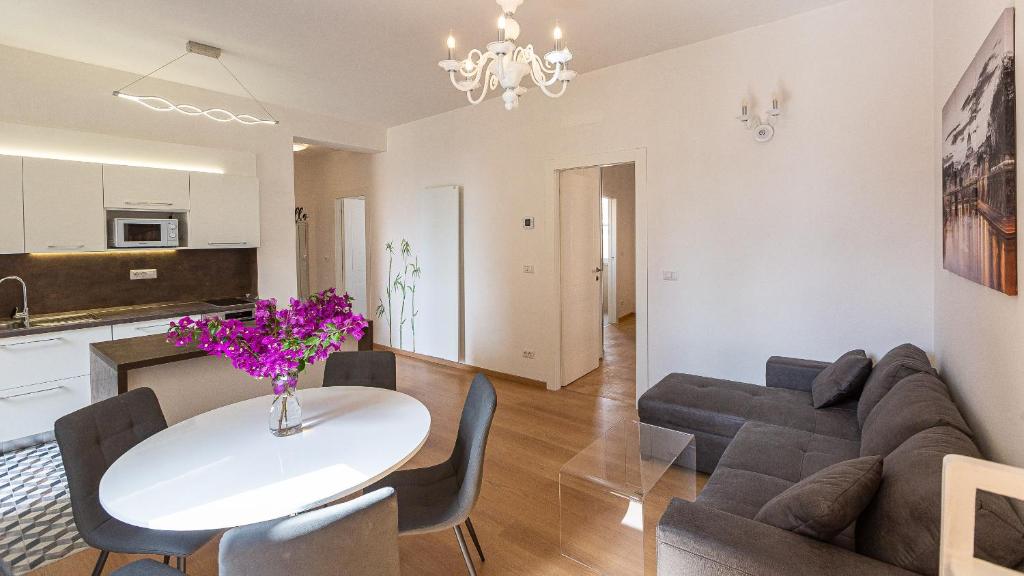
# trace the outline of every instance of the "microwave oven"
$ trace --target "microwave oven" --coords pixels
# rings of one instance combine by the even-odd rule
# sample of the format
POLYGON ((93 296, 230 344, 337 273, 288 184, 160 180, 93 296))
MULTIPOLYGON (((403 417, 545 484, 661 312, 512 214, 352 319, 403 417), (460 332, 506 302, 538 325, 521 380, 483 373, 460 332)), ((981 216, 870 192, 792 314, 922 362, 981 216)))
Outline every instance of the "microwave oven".
POLYGON ((174 219, 114 218, 111 222, 109 245, 114 248, 155 248, 178 247, 180 237, 178 220, 174 219))

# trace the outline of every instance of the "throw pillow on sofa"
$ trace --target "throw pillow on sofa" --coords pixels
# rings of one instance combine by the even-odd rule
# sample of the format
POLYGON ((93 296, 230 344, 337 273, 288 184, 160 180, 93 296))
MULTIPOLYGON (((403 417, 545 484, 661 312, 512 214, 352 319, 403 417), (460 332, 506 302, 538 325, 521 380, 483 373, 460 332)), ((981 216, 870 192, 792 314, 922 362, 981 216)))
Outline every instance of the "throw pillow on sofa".
MULTIPOLYGON (((981 454, 970 438, 959 430, 949 427, 934 427, 919 433, 907 440, 884 459, 882 482, 874 499, 856 522, 856 548, 857 552, 917 573, 931 576, 939 573, 939 552, 942 500, 942 460, 948 454, 957 454, 980 458, 981 454)), ((1024 561, 1024 524, 1005 498, 986 492, 978 492, 974 551, 979 558, 1007 567, 1014 567, 1024 561)))
POLYGON ((755 516, 755 520, 786 530, 827 542, 832 540, 855 521, 872 500, 880 484, 882 476, 882 457, 870 456, 837 463, 805 478, 768 501, 755 516))
POLYGON ((972 432, 953 401, 945 384, 933 374, 919 373, 901 380, 873 409, 863 425, 860 454, 887 456, 905 441, 921 431, 938 426, 950 426, 971 437, 972 432))
POLYGON ((862 393, 858 402, 857 413, 858 422, 862 429, 870 412, 893 387, 905 377, 921 372, 936 374, 925 352, 910 343, 898 346, 887 353, 875 366, 864 385, 862 393))
POLYGON ((812 400, 815 408, 825 408, 856 397, 860 393, 861 389, 871 372, 872 364, 864 350, 853 350, 844 354, 822 371, 812 382, 812 400))

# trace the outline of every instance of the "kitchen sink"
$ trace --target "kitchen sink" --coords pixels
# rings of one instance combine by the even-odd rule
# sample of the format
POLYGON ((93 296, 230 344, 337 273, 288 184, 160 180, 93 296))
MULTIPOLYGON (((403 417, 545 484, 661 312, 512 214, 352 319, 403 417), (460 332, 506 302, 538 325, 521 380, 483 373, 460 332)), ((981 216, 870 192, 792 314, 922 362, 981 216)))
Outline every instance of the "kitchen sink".
POLYGON ((23 320, 19 319, 2 319, 0 322, 0 330, 10 330, 14 329, 23 328, 24 324, 23 320))
POLYGON ((32 318, 30 321, 32 327, 49 327, 98 321, 100 319, 96 316, 91 314, 66 314, 68 315, 53 316, 38 318, 32 318))

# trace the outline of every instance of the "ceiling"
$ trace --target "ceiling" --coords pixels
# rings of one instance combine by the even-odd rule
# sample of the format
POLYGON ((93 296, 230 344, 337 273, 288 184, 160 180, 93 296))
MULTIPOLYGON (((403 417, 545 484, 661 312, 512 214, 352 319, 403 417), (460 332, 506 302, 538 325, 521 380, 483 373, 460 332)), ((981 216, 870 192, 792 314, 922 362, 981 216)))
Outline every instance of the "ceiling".
MULTIPOLYGON (((491 0, 248 0, 220 1, 200 0, 0 0, 0 44, 141 74, 146 73, 183 52, 186 40, 192 39, 224 48, 223 61, 265 102, 328 115, 367 125, 393 126, 466 105, 465 95, 456 92, 436 63, 445 56, 444 40, 452 28, 461 53, 495 39, 499 7, 491 0)), ((836 3, 841 0, 527 0, 515 16, 522 26, 521 45, 532 42, 547 50, 556 17, 575 56, 573 68, 582 73, 836 3)), ((158 78, 232 94, 245 95, 215 62, 192 54, 157 74, 158 78)), ((145 80, 136 89, 145 93, 145 80)))

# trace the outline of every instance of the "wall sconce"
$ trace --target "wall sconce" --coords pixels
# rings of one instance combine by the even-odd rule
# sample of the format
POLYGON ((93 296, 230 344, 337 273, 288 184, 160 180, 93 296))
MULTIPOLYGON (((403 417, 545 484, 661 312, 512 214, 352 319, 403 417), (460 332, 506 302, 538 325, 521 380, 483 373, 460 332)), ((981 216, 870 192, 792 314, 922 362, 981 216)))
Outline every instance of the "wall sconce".
POLYGON ((765 111, 765 118, 763 121, 759 116, 750 114, 749 109, 749 104, 745 99, 742 103, 741 108, 741 115, 736 118, 743 123, 745 128, 754 132, 754 138, 756 142, 762 143, 766 143, 772 140, 775 132, 774 125, 775 118, 781 115, 781 111, 779 99, 777 95, 773 95, 771 108, 765 111))

